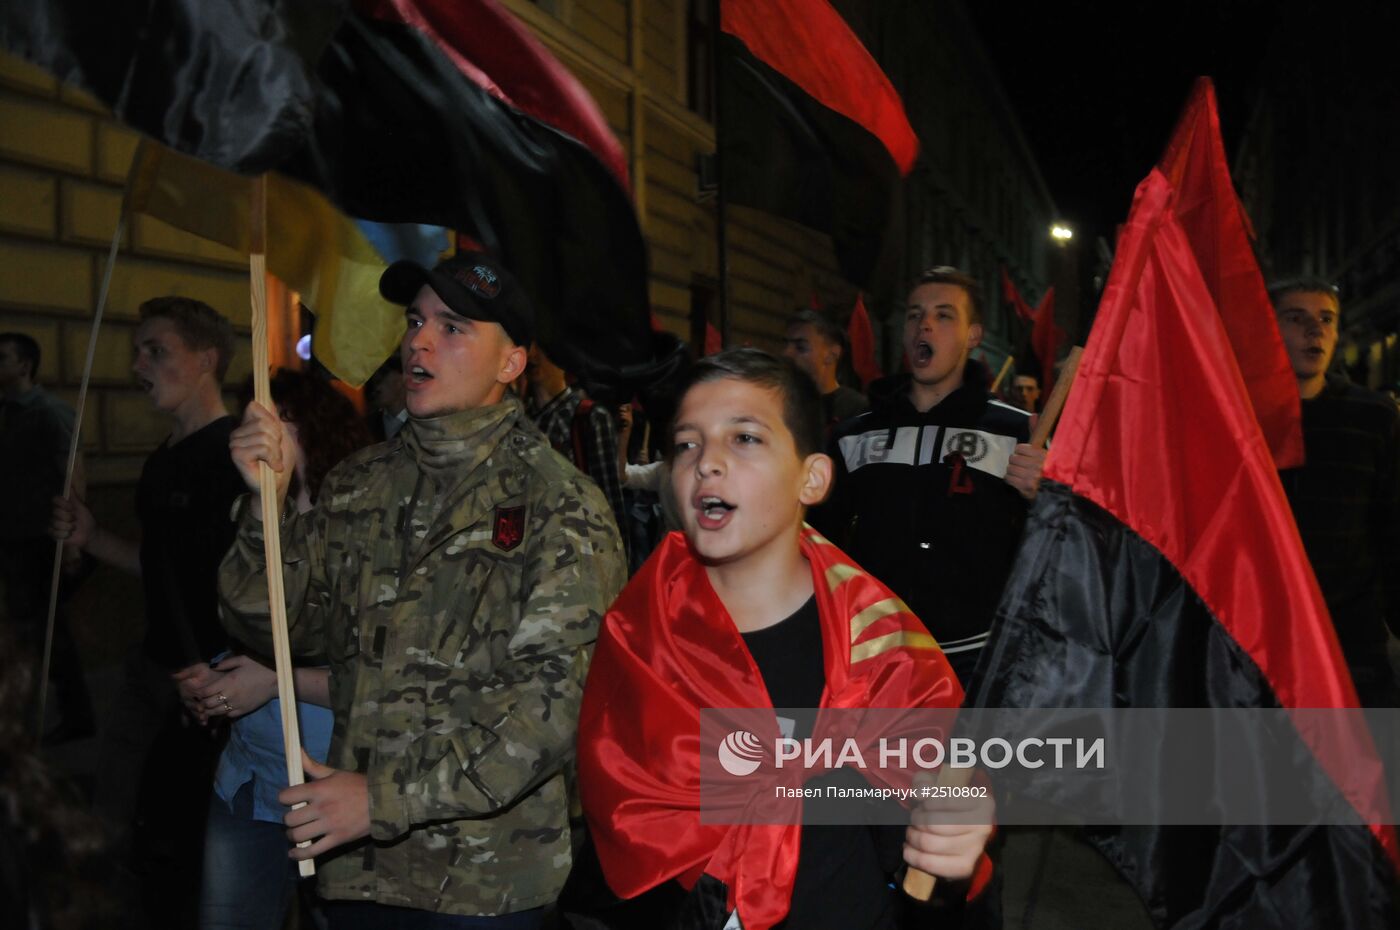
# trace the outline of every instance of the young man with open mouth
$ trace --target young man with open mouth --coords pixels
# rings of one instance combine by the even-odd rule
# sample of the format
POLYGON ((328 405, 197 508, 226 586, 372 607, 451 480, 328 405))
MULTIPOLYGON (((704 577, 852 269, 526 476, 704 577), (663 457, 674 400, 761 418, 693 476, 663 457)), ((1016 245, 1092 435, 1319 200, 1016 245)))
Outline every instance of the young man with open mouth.
POLYGON ((983 336, 975 278, 942 265, 924 272, 911 288, 906 308, 903 344, 910 370, 870 385, 871 410, 837 430, 830 450, 836 466, 833 492, 827 503, 813 511, 811 522, 901 597, 935 636, 966 689, 981 652, 1022 531, 1027 505, 1038 489, 1045 453, 1028 445, 1030 414, 996 400, 989 392, 986 367, 969 357, 983 336))

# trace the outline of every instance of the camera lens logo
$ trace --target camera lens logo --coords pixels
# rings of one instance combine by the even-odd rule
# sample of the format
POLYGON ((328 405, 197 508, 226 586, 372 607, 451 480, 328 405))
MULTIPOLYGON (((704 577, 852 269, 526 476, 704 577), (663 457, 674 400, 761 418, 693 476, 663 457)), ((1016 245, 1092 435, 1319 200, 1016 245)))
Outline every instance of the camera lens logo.
POLYGON ((739 730, 730 733, 721 743, 717 751, 721 766, 728 774, 738 777, 746 776, 753 773, 763 761, 764 755, 761 742, 758 737, 747 731, 739 730))

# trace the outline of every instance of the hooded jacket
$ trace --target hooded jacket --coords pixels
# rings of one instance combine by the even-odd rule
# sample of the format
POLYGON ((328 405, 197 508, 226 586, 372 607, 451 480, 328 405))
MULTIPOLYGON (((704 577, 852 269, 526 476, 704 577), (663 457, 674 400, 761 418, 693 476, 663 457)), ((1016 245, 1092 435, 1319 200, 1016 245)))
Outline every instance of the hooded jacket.
POLYGON ((962 385, 927 412, 919 413, 909 399, 910 376, 904 373, 871 384, 871 410, 836 427, 829 450, 836 464, 833 495, 809 516, 810 522, 900 596, 936 638, 952 662, 966 673, 985 640, 1022 532, 1028 503, 1004 478, 1013 448, 1029 439, 1029 414, 994 399, 987 390, 987 370, 978 362, 968 362, 962 385))

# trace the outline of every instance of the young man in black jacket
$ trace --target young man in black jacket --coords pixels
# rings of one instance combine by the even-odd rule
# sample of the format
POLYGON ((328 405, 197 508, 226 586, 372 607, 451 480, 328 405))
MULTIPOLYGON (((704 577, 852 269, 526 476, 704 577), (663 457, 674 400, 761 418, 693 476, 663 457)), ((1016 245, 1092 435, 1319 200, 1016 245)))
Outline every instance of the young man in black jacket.
POLYGON ((1282 471, 1280 476, 1363 706, 1400 706, 1400 686, 1387 658, 1387 629, 1400 636, 1400 416, 1388 396, 1359 387, 1329 369, 1338 341, 1340 308, 1336 288, 1318 278, 1299 278, 1273 285, 1270 290, 1279 326, 1300 390, 1306 462, 1302 467, 1282 471))
POLYGON ((996 400, 989 392, 986 368, 968 357, 983 335, 975 280, 956 269, 940 265, 923 273, 912 286, 905 317, 903 343, 910 371, 871 385, 871 410, 843 425, 833 437, 831 451, 836 467, 834 492, 825 504, 813 512, 810 521, 901 597, 939 642, 965 688, 980 655, 1022 531, 1027 506, 1037 493, 1045 452, 1028 446, 1030 414, 996 400))

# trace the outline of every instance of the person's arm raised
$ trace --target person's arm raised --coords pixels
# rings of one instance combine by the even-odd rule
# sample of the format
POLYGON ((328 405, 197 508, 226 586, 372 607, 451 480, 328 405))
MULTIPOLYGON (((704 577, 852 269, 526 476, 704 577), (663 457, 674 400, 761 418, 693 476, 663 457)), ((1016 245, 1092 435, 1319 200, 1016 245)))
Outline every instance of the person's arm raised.
POLYGON ((230 435, 229 445, 234 463, 254 497, 253 518, 261 520, 261 506, 257 502, 260 492, 259 462, 266 462, 273 471, 276 478, 277 500, 277 512, 281 512, 293 474, 291 455, 294 445, 286 424, 276 415, 255 402, 250 402, 246 408, 242 424, 230 435))

